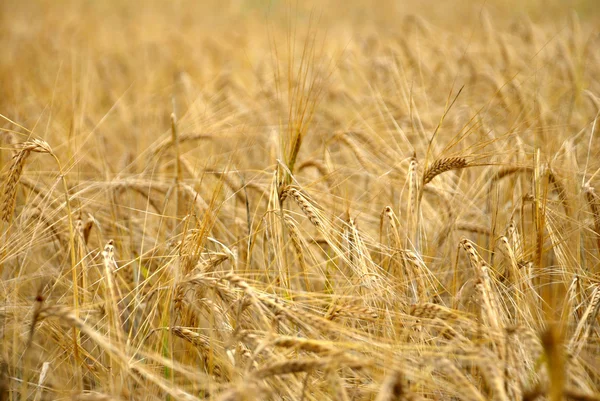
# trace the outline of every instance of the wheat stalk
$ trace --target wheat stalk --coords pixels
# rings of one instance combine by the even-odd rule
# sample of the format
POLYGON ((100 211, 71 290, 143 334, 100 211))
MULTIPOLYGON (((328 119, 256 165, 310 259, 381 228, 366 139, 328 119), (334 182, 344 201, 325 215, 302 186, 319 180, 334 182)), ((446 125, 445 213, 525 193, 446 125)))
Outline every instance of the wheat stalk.
POLYGON ((597 241, 597 248, 600 253, 600 196, 597 195, 594 188, 589 185, 584 186, 584 191, 586 198, 587 202, 589 206, 593 216, 594 228, 595 234, 597 241))

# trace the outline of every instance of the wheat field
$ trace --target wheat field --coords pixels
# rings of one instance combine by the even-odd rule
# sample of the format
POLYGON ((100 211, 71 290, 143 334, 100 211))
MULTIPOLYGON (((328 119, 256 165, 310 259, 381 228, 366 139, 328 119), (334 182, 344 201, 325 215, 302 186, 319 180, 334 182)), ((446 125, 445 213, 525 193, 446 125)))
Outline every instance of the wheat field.
POLYGON ((359 1, 296 2, 289 0, 159 1, 4 0, 0 6, 0 158, 2 166, 0 268, 0 400, 342 400, 499 400, 600 400, 600 65, 600 5, 597 0, 359 1))

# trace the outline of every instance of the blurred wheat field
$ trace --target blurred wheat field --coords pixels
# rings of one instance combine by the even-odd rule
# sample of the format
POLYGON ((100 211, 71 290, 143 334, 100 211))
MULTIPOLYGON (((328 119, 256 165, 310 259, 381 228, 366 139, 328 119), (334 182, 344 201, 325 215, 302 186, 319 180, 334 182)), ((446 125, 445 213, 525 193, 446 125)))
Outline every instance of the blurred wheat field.
POLYGON ((284 1, 6 1, 0 5, 0 158, 2 166, 0 268, 0 400, 500 400, 600 400, 600 116, 600 5, 593 1, 408 1, 299 3, 284 1))

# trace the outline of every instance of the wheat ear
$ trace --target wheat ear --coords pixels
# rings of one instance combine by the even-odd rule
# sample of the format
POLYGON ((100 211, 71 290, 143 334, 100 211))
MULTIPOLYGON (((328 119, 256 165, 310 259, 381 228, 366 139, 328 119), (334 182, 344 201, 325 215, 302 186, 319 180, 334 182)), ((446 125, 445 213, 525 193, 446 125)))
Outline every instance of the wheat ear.
POLYGON ((17 185, 21 176, 25 162, 30 153, 30 151, 26 149, 21 149, 14 157, 10 169, 3 186, 4 194, 2 205, 2 220, 9 223, 13 214, 15 205, 17 185))
POLYGON ((452 157, 450 158, 446 158, 440 159, 436 161, 429 167, 424 171, 422 180, 423 186, 424 186, 433 180, 437 176, 443 173, 448 171, 461 169, 469 166, 469 164, 464 157, 452 157))

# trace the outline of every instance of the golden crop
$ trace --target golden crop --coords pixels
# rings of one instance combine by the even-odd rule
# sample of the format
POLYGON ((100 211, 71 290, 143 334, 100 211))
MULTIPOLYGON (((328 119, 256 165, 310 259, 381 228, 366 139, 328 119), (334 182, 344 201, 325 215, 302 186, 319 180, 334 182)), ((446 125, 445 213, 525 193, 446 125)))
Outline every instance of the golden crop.
POLYGON ((600 6, 596 0, 548 1, 331 1, 311 3, 273 0, 163 1, 5 0, 0 6, 0 159, 2 163, 0 270, 0 400, 475 400, 600 400, 600 394, 600 90, 600 6))

